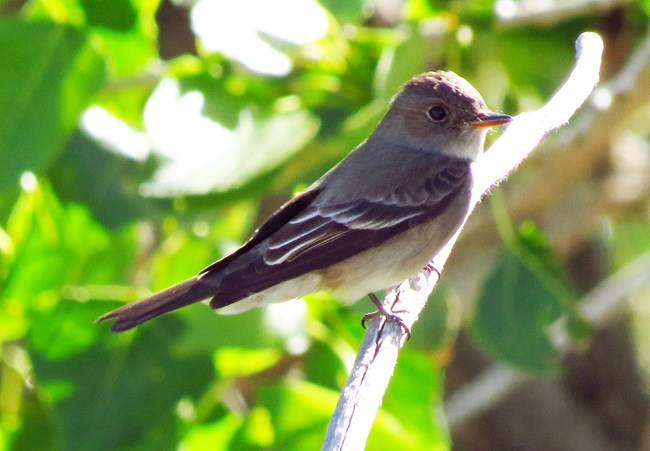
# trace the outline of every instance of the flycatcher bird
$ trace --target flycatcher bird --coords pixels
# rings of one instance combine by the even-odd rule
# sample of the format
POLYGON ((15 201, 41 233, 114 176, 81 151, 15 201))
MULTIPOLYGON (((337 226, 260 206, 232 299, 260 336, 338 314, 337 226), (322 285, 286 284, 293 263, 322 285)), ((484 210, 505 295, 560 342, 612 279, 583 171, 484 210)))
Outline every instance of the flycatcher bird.
POLYGON ((282 206, 240 248, 202 270, 198 275, 139 301, 123 306, 100 317, 98 321, 116 319, 112 326, 112 331, 123 331, 168 312, 208 298, 211 307, 227 314, 240 312, 261 304, 289 300, 315 291, 330 290, 342 299, 355 300, 374 291, 388 288, 419 272, 456 232, 468 211, 472 186, 471 162, 482 152, 488 127, 511 122, 511 116, 490 112, 478 91, 464 79, 452 72, 424 73, 407 82, 392 100, 388 110, 373 133, 343 160, 303 192, 282 206))

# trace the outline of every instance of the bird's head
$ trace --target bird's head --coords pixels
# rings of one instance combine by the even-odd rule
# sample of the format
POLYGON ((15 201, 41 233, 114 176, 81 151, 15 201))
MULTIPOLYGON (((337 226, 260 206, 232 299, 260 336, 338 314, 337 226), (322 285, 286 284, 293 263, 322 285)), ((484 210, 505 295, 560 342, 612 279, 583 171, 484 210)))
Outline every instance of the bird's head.
POLYGON ((400 92, 394 97, 388 110, 377 130, 377 134, 390 140, 420 150, 443 153, 452 156, 474 160, 482 152, 487 131, 489 127, 506 123, 512 120, 510 116, 493 112, 488 109, 480 93, 467 81, 453 72, 438 71, 426 73, 415 77, 404 85, 400 92))

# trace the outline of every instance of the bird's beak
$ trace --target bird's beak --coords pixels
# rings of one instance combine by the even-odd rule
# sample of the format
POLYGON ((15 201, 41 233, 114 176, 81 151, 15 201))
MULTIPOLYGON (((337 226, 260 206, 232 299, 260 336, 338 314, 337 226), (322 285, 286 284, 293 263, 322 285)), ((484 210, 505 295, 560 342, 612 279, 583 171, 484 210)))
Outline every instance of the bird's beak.
POLYGON ((468 125, 475 127, 487 127, 499 125, 512 121, 512 117, 508 115, 504 114, 500 114, 489 112, 484 113, 479 113, 477 120, 468 122, 468 125))

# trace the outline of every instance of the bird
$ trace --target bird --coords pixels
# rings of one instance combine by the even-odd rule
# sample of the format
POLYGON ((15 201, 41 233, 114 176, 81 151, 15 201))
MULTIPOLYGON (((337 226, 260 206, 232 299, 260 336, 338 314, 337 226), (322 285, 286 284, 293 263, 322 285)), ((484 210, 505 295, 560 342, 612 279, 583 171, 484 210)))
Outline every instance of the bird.
POLYGON ((127 304, 103 315, 97 321, 113 320, 111 331, 125 331, 160 315, 203 300, 209 300, 209 306, 224 314, 238 313, 260 305, 294 299, 312 292, 330 291, 342 300, 353 301, 379 290, 386 289, 419 272, 459 229, 469 209, 472 186, 472 163, 483 151, 488 128, 510 122, 512 117, 489 110, 481 95, 468 81, 450 70, 422 73, 409 80, 392 99, 386 112, 370 136, 323 176, 272 214, 241 247, 203 269, 195 276, 138 301, 127 304))

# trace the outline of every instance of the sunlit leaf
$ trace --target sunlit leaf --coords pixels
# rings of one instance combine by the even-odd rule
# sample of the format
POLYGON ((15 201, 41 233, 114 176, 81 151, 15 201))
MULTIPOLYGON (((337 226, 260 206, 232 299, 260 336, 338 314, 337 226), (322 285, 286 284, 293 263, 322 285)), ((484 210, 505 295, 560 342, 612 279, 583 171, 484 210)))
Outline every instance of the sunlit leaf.
POLYGON ((232 377, 243 376, 253 374, 264 370, 276 363, 280 359, 281 355, 278 349, 258 349, 252 350, 221 347, 215 354, 215 367, 218 373, 222 377, 232 377))
POLYGON ((319 449, 331 414, 334 409, 338 397, 338 393, 304 381, 295 380, 266 387, 261 391, 262 403, 269 410, 276 437, 274 445, 279 449, 319 449))
MULTIPOLYGON (((213 139, 221 135, 221 142, 203 143, 209 144, 212 149, 208 155, 195 149, 183 149, 185 156, 178 155, 175 162, 166 164, 147 185, 146 189, 156 194, 189 193, 199 194, 211 191, 221 191, 238 187, 248 180, 276 167, 303 146, 317 132, 317 124, 307 112, 298 110, 261 119, 242 114, 238 127, 231 133, 224 132, 213 135, 213 139)), ((187 136, 187 146, 191 146, 192 141, 197 142, 198 136, 187 136)), ((179 136, 179 142, 185 139, 179 136)), ((179 129, 178 133, 185 132, 179 129)))
POLYGON ((207 424, 201 424, 191 428, 187 435, 183 439, 181 443, 181 448, 191 451, 200 451, 208 449, 218 451, 231 449, 230 444, 234 435, 241 426, 242 420, 234 415, 227 415, 218 420, 207 424))
POLYGON ((445 421, 440 411, 434 407, 441 404, 443 396, 443 382, 442 371, 421 355, 405 350, 401 353, 395 372, 383 401, 382 407, 368 440, 367 449, 372 450, 392 449, 394 446, 409 449, 449 450, 449 437, 445 421))
MULTIPOLYGON (((109 245, 106 231, 94 222, 85 207, 73 205, 63 207, 46 187, 38 187, 35 191, 23 193, 10 218, 7 229, 15 244, 16 248, 3 289, 3 295, 9 299, 15 299, 32 306, 39 305, 39 296, 43 295, 52 301, 58 297, 60 288, 68 284, 76 284, 92 278, 96 268, 91 264, 98 254, 106 249, 109 245)), ((100 263, 99 268, 104 266, 100 263)))

